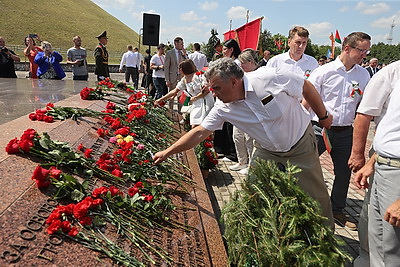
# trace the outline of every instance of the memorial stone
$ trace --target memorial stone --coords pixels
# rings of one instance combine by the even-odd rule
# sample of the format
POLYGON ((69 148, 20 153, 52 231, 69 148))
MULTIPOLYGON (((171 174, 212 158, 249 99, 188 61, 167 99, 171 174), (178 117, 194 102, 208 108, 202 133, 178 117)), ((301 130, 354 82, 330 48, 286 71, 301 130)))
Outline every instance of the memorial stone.
MULTIPOLYGON (((65 81, 47 81, 37 88, 35 84, 43 81, 36 81, 16 79, 0 79, 2 93, 0 95, 2 113, 8 109, 6 120, 1 121, 0 154, 0 266, 112 266, 117 264, 112 260, 69 239, 56 235, 47 235, 45 221, 59 202, 52 199, 50 190, 39 190, 31 179, 32 173, 41 160, 29 155, 7 155, 4 149, 9 140, 19 136, 25 129, 32 128, 39 133, 48 132, 52 139, 69 143, 74 148, 80 143, 100 153, 108 150, 108 141, 99 137, 95 131, 101 122, 94 118, 82 118, 76 122, 71 120, 59 121, 50 124, 30 121, 27 114, 37 108, 41 108, 49 102, 55 102, 61 99, 56 105, 89 108, 100 111, 104 108, 106 101, 84 101, 76 94, 87 85, 81 82, 65 81)), ((169 231, 160 227, 144 229, 143 232, 152 246, 159 246, 173 258, 173 266, 227 266, 227 258, 221 235, 194 152, 191 150, 177 155, 178 159, 186 164, 189 170, 181 169, 197 184, 187 188, 188 193, 172 195, 171 199, 175 205, 185 207, 172 213, 172 218, 177 221, 189 225, 190 229, 175 229, 169 231)), ((117 234, 115 227, 107 225, 104 234, 126 251, 137 257, 147 266, 169 266, 163 259, 144 248, 151 256, 155 264, 151 264, 135 246, 117 234)), ((90 188, 98 187, 103 181, 91 179, 90 188)))

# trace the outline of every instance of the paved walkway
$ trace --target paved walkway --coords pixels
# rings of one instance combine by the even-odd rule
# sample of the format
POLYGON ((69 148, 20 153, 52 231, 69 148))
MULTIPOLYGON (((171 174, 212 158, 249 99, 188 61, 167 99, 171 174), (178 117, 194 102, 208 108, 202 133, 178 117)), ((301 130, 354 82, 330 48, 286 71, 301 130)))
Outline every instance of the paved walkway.
MULTIPOLYGON (((221 161, 220 159, 217 170, 211 171, 206 181, 207 188, 216 214, 219 220, 221 214, 221 210, 228 201, 229 203, 230 196, 233 192, 241 188, 241 184, 245 176, 236 171, 231 171, 227 168, 237 162, 229 161, 221 161)), ((345 210, 346 213, 353 222, 358 222, 365 193, 365 191, 357 188, 352 184, 350 184, 347 199, 347 206, 345 210)), ((339 238, 343 239, 346 244, 345 248, 352 257, 354 259, 359 255, 359 240, 358 231, 352 231, 345 227, 335 224, 335 233, 339 238)), ((333 165, 329 155, 326 151, 325 153, 320 156, 321 165, 324 177, 329 193, 331 192, 334 177, 333 170, 333 165)), ((370 130, 367 146, 369 150, 372 138, 372 130, 370 130)), ((224 231, 224 226, 220 224, 221 233, 224 231)), ((352 266, 352 262, 345 265, 348 266, 352 266)), ((375 126, 371 125, 371 129, 375 126)))

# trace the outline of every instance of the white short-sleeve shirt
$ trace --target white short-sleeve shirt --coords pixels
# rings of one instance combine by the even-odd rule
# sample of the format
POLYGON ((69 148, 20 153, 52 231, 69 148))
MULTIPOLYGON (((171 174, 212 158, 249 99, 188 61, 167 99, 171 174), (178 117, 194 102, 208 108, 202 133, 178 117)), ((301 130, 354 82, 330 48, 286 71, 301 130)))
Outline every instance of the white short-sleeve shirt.
POLYGON ((245 99, 226 103, 220 101, 216 101, 215 105, 208 115, 200 125, 206 129, 211 131, 222 129, 223 123, 226 121, 231 123, 254 139, 265 149, 277 152, 285 152, 290 150, 303 135, 310 122, 309 115, 302 107, 298 99, 302 94, 304 78, 296 73, 283 72, 273 68, 262 67, 255 71, 246 73, 243 79, 244 83, 245 99), (261 103, 261 99, 269 95, 273 95, 273 99, 268 103, 264 105, 261 103))
MULTIPOLYGON (((335 61, 323 65, 313 71, 308 80, 313 84, 321 96, 322 99, 328 112, 333 115, 333 119, 332 126, 351 126, 355 117, 357 105, 359 104, 366 86, 370 78, 369 74, 364 68, 356 64, 348 72, 338 56, 335 61)), ((318 117, 312 111, 311 113, 314 121, 318 121, 318 117)))
POLYGON ((400 61, 397 61, 391 64, 390 64, 382 69, 373 76, 368 83, 366 87, 360 104, 356 112, 376 117, 374 120, 377 125, 378 124, 381 116, 383 116, 386 112, 390 97, 391 92, 392 92, 396 82, 400 79, 400 61))
MULTIPOLYGON (((154 54, 156 55, 153 55, 150 61, 150 63, 152 63, 158 66, 164 65, 165 61, 165 57, 164 55, 160 56, 158 54, 154 54)), ((160 69, 160 70, 153 69, 152 76, 152 77, 157 78, 165 78, 165 73, 164 69, 160 69)))
POLYGON ((374 139, 373 145, 376 152, 378 154, 385 157, 394 158, 400 159, 400 111, 399 107, 400 97, 400 80, 398 80, 395 85, 393 90, 391 93, 390 100, 388 104, 386 114, 382 117, 380 122, 377 127, 376 132, 374 139))
POLYGON ((319 65, 315 58, 308 55, 304 54, 300 60, 296 61, 291 58, 288 51, 287 52, 273 57, 267 62, 267 67, 271 67, 281 69, 288 71, 294 72, 304 76, 307 79, 309 76, 319 65))

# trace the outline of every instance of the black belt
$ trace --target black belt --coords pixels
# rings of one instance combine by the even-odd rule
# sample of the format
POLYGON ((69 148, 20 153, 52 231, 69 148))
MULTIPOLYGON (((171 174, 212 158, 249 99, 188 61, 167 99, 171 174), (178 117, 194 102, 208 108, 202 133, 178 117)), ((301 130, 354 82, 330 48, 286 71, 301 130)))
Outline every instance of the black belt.
POLYGON ((352 126, 331 126, 329 130, 336 132, 339 132, 352 128, 352 126))
POLYGON ((137 70, 137 67, 126 67, 129 68, 136 68, 137 70))

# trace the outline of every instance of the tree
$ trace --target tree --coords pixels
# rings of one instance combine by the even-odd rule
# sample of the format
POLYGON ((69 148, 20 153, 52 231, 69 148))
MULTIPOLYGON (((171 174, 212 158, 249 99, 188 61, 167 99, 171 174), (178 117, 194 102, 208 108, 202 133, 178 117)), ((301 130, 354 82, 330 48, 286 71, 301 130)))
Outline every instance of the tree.
POLYGON ((378 58, 379 62, 383 63, 388 64, 395 61, 400 60, 400 45, 393 45, 385 44, 381 42, 378 43, 371 46, 371 53, 368 55, 367 60, 369 60, 372 58, 378 58))

